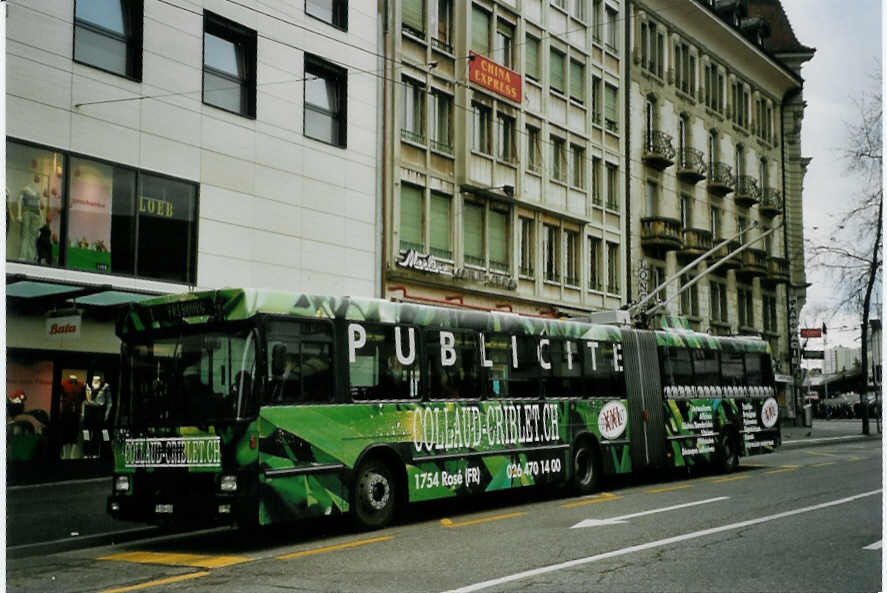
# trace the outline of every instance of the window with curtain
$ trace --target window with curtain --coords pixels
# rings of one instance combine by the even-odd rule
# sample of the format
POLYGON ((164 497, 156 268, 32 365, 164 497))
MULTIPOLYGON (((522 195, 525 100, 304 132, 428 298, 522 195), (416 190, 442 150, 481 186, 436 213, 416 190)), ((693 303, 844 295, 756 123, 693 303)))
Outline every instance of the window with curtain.
POLYGON ((420 252, 424 252, 424 244, 422 238, 423 232, 423 188, 406 184, 402 184, 401 190, 400 237, 400 250, 407 250, 414 249, 420 252))
POLYGON ((585 184, 585 151, 582 147, 575 145, 571 145, 570 151, 571 157, 571 185, 584 190, 585 184))
POLYGON ((538 172, 541 170, 542 162, 541 144, 540 137, 540 132, 539 128, 533 126, 527 125, 527 170, 534 172, 538 172))
POLYGON ((433 256, 449 260, 452 259, 451 228, 451 208, 452 200, 450 196, 436 192, 431 192, 430 215, 430 250, 433 256))
POLYGON ((485 154, 492 154, 491 137, 492 111, 490 108, 478 103, 472 103, 472 149, 485 154))
POLYGON ((477 53, 486 56, 490 56, 490 13, 479 7, 473 5, 471 19, 471 49, 477 53))
POLYGON ((565 230, 566 258, 565 283, 572 286, 579 286, 579 233, 575 231, 565 230))
POLYGON ((545 224, 543 238, 543 262, 545 267, 544 272, 546 281, 558 282, 560 279, 560 230, 557 226, 545 224))
POLYGON ((74 61, 139 81, 142 73, 143 0, 79 0, 75 3, 74 14, 74 61))
POLYGON ((565 76, 564 72, 565 66, 565 54, 554 48, 550 48, 550 85, 552 89, 560 93, 564 93, 565 87, 565 76))
POLYGON ((619 294, 620 290, 620 272, 619 249, 619 244, 607 241, 607 248, 608 274, 607 292, 614 294, 619 294))
POLYGON ((565 140, 554 136, 550 136, 551 146, 551 176, 553 180, 565 182, 567 178, 567 171, 565 149, 565 140))
POLYGON ((402 24, 403 28, 412 34, 424 38, 425 34, 425 0, 403 0, 402 5, 402 24))
POLYGON ((520 222, 520 274, 529 277, 534 276, 534 223, 533 219, 521 217, 520 222))
POLYGON ((526 64, 526 75, 530 78, 537 81, 541 79, 541 75, 539 58, 540 48, 540 41, 535 37, 528 34, 526 37, 525 54, 526 64))
POLYGON ((504 20, 498 20, 495 40, 494 59, 504 66, 510 69, 513 68, 513 50, 514 26, 504 20))
POLYGON ((503 272, 507 272, 509 268, 508 263, 508 212, 497 208, 491 208, 489 212, 489 226, 488 230, 489 238, 489 247, 490 267, 495 270, 503 272))
POLYGON ((453 101, 451 96, 440 91, 432 91, 432 100, 431 104, 432 112, 429 120, 431 127, 431 141, 433 149, 452 154, 451 125, 453 101))
POLYGON ((484 217, 484 205, 466 201, 463 208, 463 233, 464 255, 465 263, 470 265, 479 266, 485 266, 484 233, 485 224, 484 217))
POLYGON ((605 84, 604 108, 605 126, 607 130, 614 133, 618 133, 619 129, 618 112, 618 107, 617 103, 618 97, 618 92, 617 88, 609 84, 605 84))
POLYGON ((402 98, 402 116, 401 133, 404 138, 414 142, 425 143, 424 127, 425 89, 421 84, 408 78, 404 77, 401 84, 402 98))
POLYGON ((575 60, 570 60, 570 97, 579 103, 584 103, 586 94, 585 89, 585 65, 575 60))
POLYGON ((606 166, 607 174, 607 193, 606 208, 616 211, 620 210, 619 195, 618 167, 616 165, 608 163, 606 166))
POLYGON ((602 194, 601 190, 602 182, 602 160, 598 157, 592 157, 592 200, 595 205, 602 205, 602 194))
POLYGON ((499 159, 508 162, 512 162, 516 160, 515 140, 515 119, 501 112, 497 114, 497 133, 498 139, 497 146, 499 159))
POLYGON ((434 41, 436 46, 440 49, 452 53, 452 19, 453 9, 452 0, 437 0, 437 23, 434 41))
POLYGON ((589 267, 588 288, 591 290, 602 291, 601 276, 602 246, 601 238, 589 237, 589 267))

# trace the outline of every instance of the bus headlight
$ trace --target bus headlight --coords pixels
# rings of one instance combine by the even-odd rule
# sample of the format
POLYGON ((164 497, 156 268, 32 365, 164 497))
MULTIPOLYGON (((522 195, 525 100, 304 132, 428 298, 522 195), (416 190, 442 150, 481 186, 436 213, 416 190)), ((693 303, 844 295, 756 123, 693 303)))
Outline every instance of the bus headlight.
POLYGON ((221 477, 220 486, 220 492, 235 492, 237 489, 237 477, 233 475, 225 475, 221 477))
POLYGON ((117 492, 124 492, 129 491, 130 487, 130 480, 129 476, 125 475, 116 476, 114 483, 114 490, 117 492))

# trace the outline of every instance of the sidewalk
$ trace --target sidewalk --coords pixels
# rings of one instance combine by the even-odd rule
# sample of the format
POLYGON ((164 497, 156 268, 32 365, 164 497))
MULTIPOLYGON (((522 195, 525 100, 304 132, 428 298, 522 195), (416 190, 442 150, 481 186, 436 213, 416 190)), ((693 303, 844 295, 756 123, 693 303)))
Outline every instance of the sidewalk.
POLYGON ((782 425, 782 443, 784 447, 823 445, 856 440, 880 440, 882 435, 878 431, 878 422, 874 419, 869 419, 869 435, 862 434, 862 421, 858 419, 813 419, 812 427, 798 426, 787 424, 782 425))

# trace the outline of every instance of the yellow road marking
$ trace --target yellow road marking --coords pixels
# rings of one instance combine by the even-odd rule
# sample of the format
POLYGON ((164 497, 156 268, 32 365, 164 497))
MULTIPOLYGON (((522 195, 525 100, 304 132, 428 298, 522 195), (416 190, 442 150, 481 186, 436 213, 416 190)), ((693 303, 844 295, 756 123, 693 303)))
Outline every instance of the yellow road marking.
POLYGON ((811 455, 821 456, 832 457, 840 457, 839 455, 828 453, 809 450, 805 450, 804 452, 811 455))
POLYGON ((176 553, 165 553, 137 551, 117 554, 98 558, 98 560, 106 560, 139 563, 197 567, 204 568, 218 568, 251 561, 250 557, 222 556, 176 553))
POLYGON ((784 469, 779 469, 766 472, 768 474, 774 474, 786 472, 796 471, 798 469, 796 468, 782 468, 784 469))
POLYGON ((585 499, 560 505, 563 508, 570 508, 603 502, 623 498, 620 496, 614 495, 610 493, 601 493, 593 498, 585 499))
POLYGON ((722 483, 732 481, 740 480, 748 478, 752 476, 746 475, 741 475, 737 476, 725 477, 712 480, 713 483, 722 483))
POLYGON ((822 462, 824 463, 812 464, 811 467, 821 467, 835 464, 838 462, 822 462))
POLYGON ((771 465, 765 464, 747 463, 743 462, 741 467, 748 468, 761 468, 772 467, 771 465))
POLYGON ((98 593, 121 593, 174 583, 201 577, 211 574, 209 571, 204 571, 200 572, 192 573, 154 580, 134 585, 123 587, 103 590, 98 593))
POLYGON ((652 493, 658 493, 679 490, 688 488, 692 488, 694 486, 691 484, 687 484, 685 485, 674 486, 648 490, 645 492, 652 493))
POLYGON ((489 522, 522 516, 527 514, 524 512, 513 513, 500 515, 465 521, 459 522, 458 523, 454 522, 450 519, 446 518, 440 520, 442 526, 448 528, 455 528, 489 522))
POLYGON ((861 457, 850 457, 846 459, 848 460, 846 461, 851 462, 860 461, 864 459, 861 457))
POLYGON ((279 560, 284 560, 298 558, 318 554, 342 550, 369 544, 387 541, 394 539, 394 536, 382 536, 363 540, 359 540, 345 543, 306 550, 276 557, 279 560))

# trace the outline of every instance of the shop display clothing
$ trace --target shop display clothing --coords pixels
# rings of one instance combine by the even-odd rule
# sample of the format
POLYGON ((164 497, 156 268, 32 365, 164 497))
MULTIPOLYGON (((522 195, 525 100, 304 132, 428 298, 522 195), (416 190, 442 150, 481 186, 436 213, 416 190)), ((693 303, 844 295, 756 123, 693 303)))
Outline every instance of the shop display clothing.
POLYGON ((40 235, 40 229, 45 223, 40 206, 40 199, 36 191, 31 186, 27 186, 20 192, 21 212, 21 243, 19 255, 19 259, 26 261, 37 261, 37 242, 40 235))

